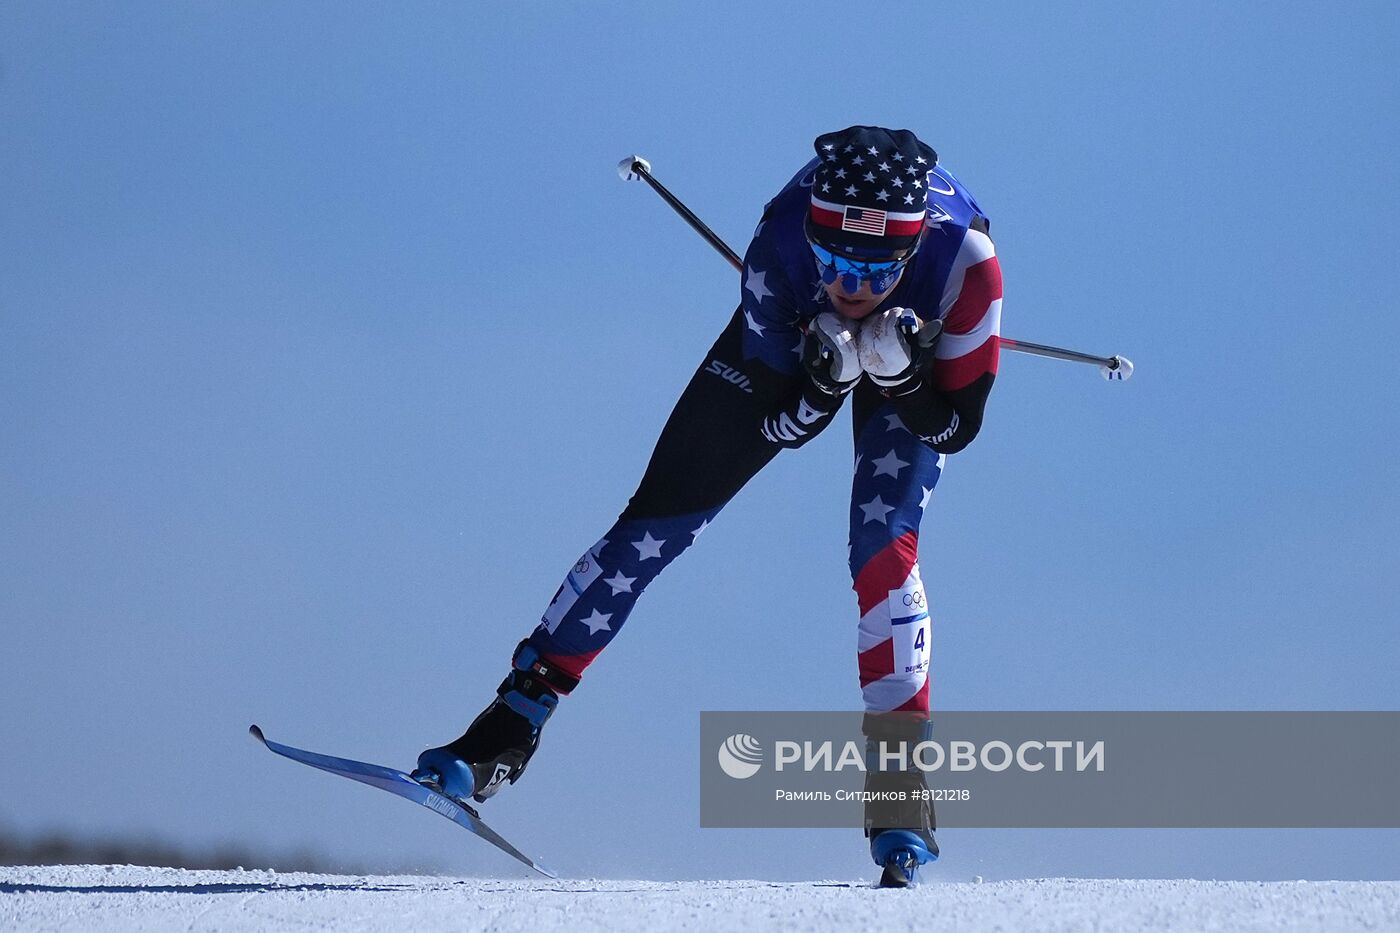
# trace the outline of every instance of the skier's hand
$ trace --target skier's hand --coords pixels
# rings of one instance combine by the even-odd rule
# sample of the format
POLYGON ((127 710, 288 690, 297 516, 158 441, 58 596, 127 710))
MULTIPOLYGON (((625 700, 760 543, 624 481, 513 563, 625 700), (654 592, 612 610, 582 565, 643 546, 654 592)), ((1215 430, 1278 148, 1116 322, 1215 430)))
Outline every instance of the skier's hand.
POLYGON ((809 323, 805 336, 802 353, 803 364, 814 384, 828 395, 841 396, 849 392, 861 378, 862 369, 857 347, 857 335, 852 323, 838 314, 828 311, 820 314, 809 323))
POLYGON ((861 369, 887 394, 903 395, 915 390, 920 383, 920 371, 931 355, 933 347, 941 332, 942 323, 938 318, 925 323, 910 309, 896 306, 863 320, 856 342, 861 369))

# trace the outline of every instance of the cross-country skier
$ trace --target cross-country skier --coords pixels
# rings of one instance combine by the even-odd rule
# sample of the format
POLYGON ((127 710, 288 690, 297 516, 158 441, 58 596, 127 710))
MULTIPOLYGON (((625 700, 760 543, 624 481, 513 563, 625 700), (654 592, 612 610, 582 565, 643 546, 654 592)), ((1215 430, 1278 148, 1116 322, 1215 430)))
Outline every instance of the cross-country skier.
MULTIPOLYGON (((964 449, 978 433, 997 368, 1002 282, 986 216, 963 185, 937 162, 936 152, 908 131, 856 125, 815 139, 816 156, 767 204, 744 259, 740 306, 697 369, 662 431, 639 487, 616 523, 573 565, 535 630, 519 644, 496 697, 458 740, 422 753, 415 776, 458 798, 482 801, 521 776, 559 699, 576 688, 586 668, 617 634, 646 586, 701 535, 727 502, 781 450, 799 448, 823 430, 846 399, 852 398, 855 462, 850 511, 849 564, 859 605, 858 662, 869 737, 917 738, 928 711, 929 612, 916 558, 920 520, 948 455, 964 449)), ((891 883, 907 882, 916 867, 938 856, 930 805, 914 802, 893 815, 866 813, 871 852, 891 883)))

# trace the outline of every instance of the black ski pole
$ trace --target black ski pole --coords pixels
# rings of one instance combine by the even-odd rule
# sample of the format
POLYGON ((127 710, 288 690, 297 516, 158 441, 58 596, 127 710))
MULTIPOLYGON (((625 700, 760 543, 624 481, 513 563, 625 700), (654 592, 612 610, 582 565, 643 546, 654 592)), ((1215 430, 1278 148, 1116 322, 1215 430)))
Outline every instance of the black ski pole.
POLYGON ((736 270, 742 271, 742 260, 734 251, 681 201, 650 174, 650 163, 638 155, 632 155, 619 162, 619 173, 624 180, 642 179, 697 232, 713 247, 724 256, 736 270))

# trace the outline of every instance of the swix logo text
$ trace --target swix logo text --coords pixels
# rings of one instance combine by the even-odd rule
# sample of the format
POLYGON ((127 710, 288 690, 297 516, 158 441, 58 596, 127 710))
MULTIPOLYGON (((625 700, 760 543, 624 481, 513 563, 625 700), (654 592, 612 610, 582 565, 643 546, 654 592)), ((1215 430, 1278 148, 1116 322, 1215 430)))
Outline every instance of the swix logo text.
POLYGON ((960 423, 960 419, 958 413, 954 410, 949 425, 944 431, 936 435, 920 436, 923 441, 930 443, 938 443, 946 441, 956 433, 960 423))
POLYGON ((741 371, 722 363, 718 358, 710 361, 705 371, 719 376, 732 384, 740 387, 747 393, 752 394, 753 390, 749 378, 741 371))

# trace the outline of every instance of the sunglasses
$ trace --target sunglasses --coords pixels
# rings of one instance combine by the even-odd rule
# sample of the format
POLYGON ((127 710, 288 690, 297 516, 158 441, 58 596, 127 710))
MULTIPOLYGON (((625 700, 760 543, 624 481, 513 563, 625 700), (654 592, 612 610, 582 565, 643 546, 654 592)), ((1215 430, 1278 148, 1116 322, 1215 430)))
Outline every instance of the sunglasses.
POLYGON ((912 254, 899 259, 887 261, 862 261, 838 255, 815 243, 808 241, 816 258, 822 282, 827 285, 834 284, 839 278, 845 291, 852 294, 858 291, 864 281, 869 283, 873 294, 882 294, 890 288, 912 254))

